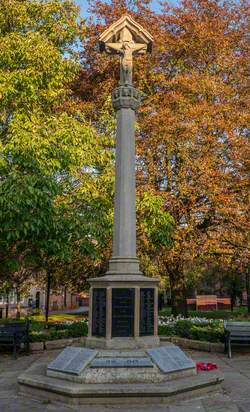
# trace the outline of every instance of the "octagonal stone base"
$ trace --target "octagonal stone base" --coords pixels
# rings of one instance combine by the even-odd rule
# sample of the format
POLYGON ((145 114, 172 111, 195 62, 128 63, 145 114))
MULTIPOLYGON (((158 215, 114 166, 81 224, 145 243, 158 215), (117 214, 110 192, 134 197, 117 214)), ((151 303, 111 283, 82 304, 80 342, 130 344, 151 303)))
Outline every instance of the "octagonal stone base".
POLYGON ((41 362, 37 362, 18 378, 20 394, 33 398, 42 400, 60 402, 73 405, 88 404, 135 404, 154 404, 163 403, 167 404, 193 397, 198 397, 210 392, 217 392, 221 390, 220 385, 223 380, 222 375, 217 372, 202 373, 192 377, 185 377, 167 382, 160 383, 128 384, 85 384, 68 381, 58 378, 50 377, 46 376, 46 371, 47 365, 41 362))
MULTIPOLYGON (((173 401, 202 395, 208 392, 220 390, 220 384, 223 379, 222 375, 217 372, 212 372, 197 374, 195 365, 177 346, 169 344, 161 348, 159 357, 159 348, 130 350, 87 350, 90 355, 89 362, 86 362, 83 368, 77 369, 71 373, 67 368, 60 370, 61 366, 56 371, 55 362, 59 365, 65 358, 67 365, 67 356, 70 356, 71 349, 66 349, 65 355, 60 354, 51 362, 51 354, 48 355, 50 359, 39 360, 18 377, 20 392, 26 396, 54 401, 59 401, 69 404, 108 404, 115 403, 120 404, 133 402, 133 404, 142 403, 157 403, 161 402, 168 403, 173 401), (173 351, 177 354, 177 366, 171 368, 173 351), (132 360, 136 360, 135 365, 132 360)), ((85 349, 78 348, 80 352, 80 357, 85 353, 85 349)))

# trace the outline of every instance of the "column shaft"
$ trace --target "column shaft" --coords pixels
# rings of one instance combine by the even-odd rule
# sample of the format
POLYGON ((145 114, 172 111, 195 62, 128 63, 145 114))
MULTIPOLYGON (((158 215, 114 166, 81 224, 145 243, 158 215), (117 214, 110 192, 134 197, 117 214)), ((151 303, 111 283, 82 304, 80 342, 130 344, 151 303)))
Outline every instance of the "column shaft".
POLYGON ((136 257, 136 205, 135 182, 135 148, 134 125, 135 114, 133 109, 129 108, 122 108, 117 111, 117 129, 116 152, 115 199, 114 222, 113 255, 113 257, 121 257, 125 258, 136 257))

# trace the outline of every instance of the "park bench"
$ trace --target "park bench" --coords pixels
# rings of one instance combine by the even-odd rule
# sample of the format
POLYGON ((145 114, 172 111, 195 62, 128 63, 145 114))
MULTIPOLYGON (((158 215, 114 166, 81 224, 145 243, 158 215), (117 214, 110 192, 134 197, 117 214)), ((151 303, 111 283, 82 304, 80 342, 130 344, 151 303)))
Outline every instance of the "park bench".
POLYGON ((217 310, 217 296, 215 295, 197 295, 196 300, 196 310, 198 311, 202 311, 217 310))
POLYGON ((231 299, 227 297, 228 298, 217 298, 217 302, 218 310, 223 310, 232 308, 231 307, 231 299))
POLYGON ((225 352, 229 353, 227 354, 230 359, 232 357, 231 346, 232 343, 241 344, 250 344, 250 322, 239 322, 227 321, 224 323, 225 333, 225 352))
POLYGON ((12 346, 13 348, 13 355, 15 359, 16 357, 18 349, 19 351, 22 345, 24 345, 26 351, 30 350, 29 349, 29 323, 28 321, 24 322, 16 322, 0 323, 0 346, 4 345, 7 346, 12 346))
POLYGON ((204 311, 221 310, 230 309, 231 307, 231 299, 227 297, 222 298, 215 295, 199 295, 195 298, 189 298, 186 300, 189 311, 190 310, 204 311))

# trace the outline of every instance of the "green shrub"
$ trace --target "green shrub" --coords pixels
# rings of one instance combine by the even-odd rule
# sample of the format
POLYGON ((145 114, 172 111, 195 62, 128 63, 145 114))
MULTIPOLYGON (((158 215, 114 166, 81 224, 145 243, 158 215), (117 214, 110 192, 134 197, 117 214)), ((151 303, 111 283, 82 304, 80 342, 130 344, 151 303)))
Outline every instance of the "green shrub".
POLYGON ((159 325, 158 330, 159 335, 171 336, 175 335, 184 338, 198 340, 202 341, 217 342, 222 342, 224 339, 224 329, 223 322, 218 320, 210 321, 209 322, 204 320, 204 322, 200 320, 199 321, 186 319, 180 320, 172 321, 167 324, 163 325, 159 325))
POLYGON ((47 340, 48 340, 48 334, 42 331, 31 331, 29 334, 30 342, 43 342, 47 340))
POLYGON ((190 334, 189 336, 191 339, 203 341, 216 342, 222 342, 224 339, 224 333, 223 329, 222 331, 218 329, 207 327, 207 328, 194 325, 193 325, 190 330, 190 334))
POLYGON ((175 326, 175 334, 178 336, 185 338, 190 338, 190 331, 192 327, 193 323, 191 321, 187 320, 181 320, 177 322, 175 326))
POLYGON ((36 322, 31 325, 30 331, 30 341, 35 342, 53 340, 69 338, 87 336, 88 327, 86 322, 61 323, 52 323, 48 324, 48 328, 44 330, 44 323, 36 322))
POLYGON ((175 328, 171 325, 159 325, 158 328, 158 334, 162 336, 170 336, 175 335, 175 328))
MULTIPOLYGON (((237 320, 237 321, 249 319, 249 317, 247 314, 247 308, 246 306, 243 306, 239 307, 235 307, 232 313, 230 309, 223 310, 203 311, 189 310, 188 312, 188 316, 191 317, 195 317, 211 319, 225 319, 223 320, 232 319, 237 320)), ((170 316, 172 312, 172 308, 171 306, 167 306, 158 313, 162 316, 170 316)))

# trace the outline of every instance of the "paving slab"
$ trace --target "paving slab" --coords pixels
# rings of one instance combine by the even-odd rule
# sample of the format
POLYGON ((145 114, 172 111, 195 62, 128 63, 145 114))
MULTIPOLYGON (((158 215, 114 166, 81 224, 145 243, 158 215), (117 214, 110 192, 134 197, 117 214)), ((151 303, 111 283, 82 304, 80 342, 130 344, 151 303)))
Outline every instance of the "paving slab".
POLYGON ((43 404, 39 402, 32 400, 32 401, 24 399, 19 399, 21 398, 16 396, 6 399, 1 399, 0 404, 0 410, 3 412, 45 412, 47 407, 43 404))
POLYGON ((239 411, 242 412, 249 412, 250 410, 250 401, 246 401, 242 400, 244 401, 238 401, 237 404, 239 408, 239 411))
POLYGON ((178 404, 174 406, 170 406, 169 411, 170 412, 206 412, 201 400, 194 400, 194 401, 181 404, 178 404))
POLYGON ((205 412, 226 412, 224 411, 231 412, 239 412, 239 409, 237 405, 232 403, 232 401, 217 399, 209 399, 205 401, 203 401, 205 412))

